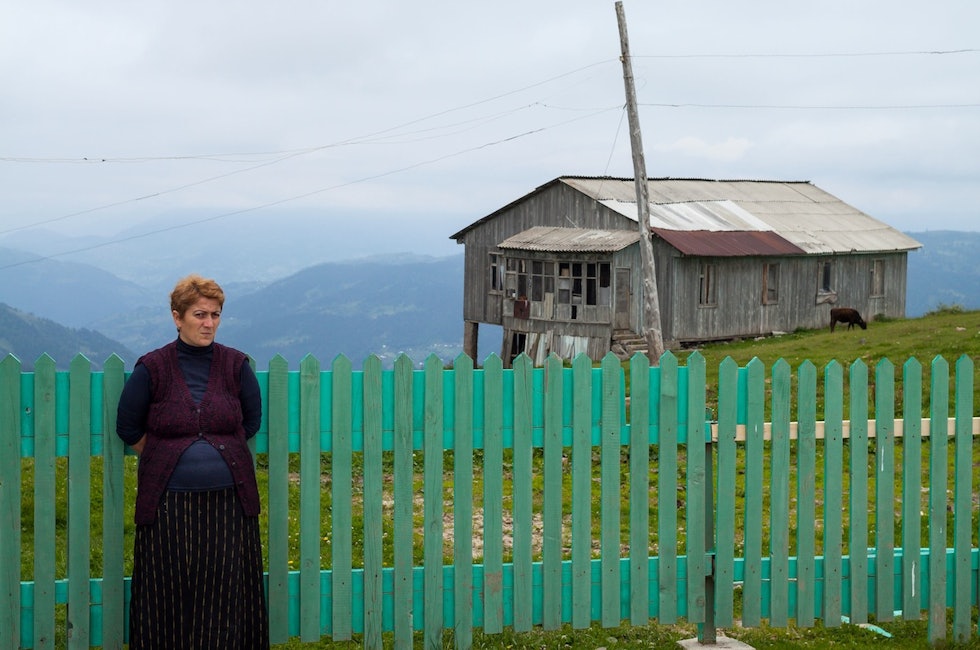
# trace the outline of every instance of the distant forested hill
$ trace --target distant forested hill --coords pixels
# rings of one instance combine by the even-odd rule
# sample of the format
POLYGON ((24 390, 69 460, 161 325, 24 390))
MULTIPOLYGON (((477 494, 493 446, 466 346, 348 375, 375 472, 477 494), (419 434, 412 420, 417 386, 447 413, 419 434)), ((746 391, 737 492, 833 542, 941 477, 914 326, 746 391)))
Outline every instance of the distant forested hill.
POLYGON ((100 368, 106 359, 114 353, 124 358, 132 357, 132 353, 120 343, 92 330, 67 328, 53 321, 28 314, 0 302, 0 360, 13 353, 21 362, 23 370, 32 370, 34 362, 44 353, 52 357, 59 369, 67 369, 75 355, 84 354, 95 368, 100 368))
MULTIPOLYGON (((258 281, 239 278, 230 271, 215 276, 226 290, 227 300, 219 341, 238 347, 254 357, 262 369, 278 353, 295 369, 306 354, 315 355, 326 368, 341 353, 358 367, 368 355, 377 354, 388 364, 402 351, 418 362, 433 353, 448 361, 462 351, 463 255, 437 258, 401 254, 311 265, 291 275, 258 281)), ((170 341, 175 336, 167 302, 169 288, 150 288, 85 264, 61 262, 14 249, 0 248, 0 302, 7 305, 0 328, 0 353, 12 351, 23 361, 31 362, 44 351, 66 364, 80 351, 100 364, 109 353, 117 352, 130 368, 139 354, 170 341)), ((907 316, 916 318, 944 304, 980 310, 980 232, 929 231, 909 234, 924 245, 908 255, 907 316)), ((500 349, 500 328, 481 324, 479 359, 500 349)), ((170 267, 171 282, 181 274, 170 267)))
POLYGON ((917 317, 933 310, 940 305, 959 305, 968 309, 980 309, 980 232, 942 231, 928 231, 907 234, 923 244, 923 248, 909 253, 908 266, 907 317, 917 317))

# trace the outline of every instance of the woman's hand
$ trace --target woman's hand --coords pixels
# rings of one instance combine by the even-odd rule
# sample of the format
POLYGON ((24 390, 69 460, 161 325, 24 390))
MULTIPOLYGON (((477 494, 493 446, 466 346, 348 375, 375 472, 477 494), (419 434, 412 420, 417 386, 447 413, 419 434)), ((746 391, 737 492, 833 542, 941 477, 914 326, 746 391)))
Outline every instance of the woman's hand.
POLYGON ((145 445, 146 439, 145 435, 130 447, 135 451, 137 455, 140 455, 145 445))

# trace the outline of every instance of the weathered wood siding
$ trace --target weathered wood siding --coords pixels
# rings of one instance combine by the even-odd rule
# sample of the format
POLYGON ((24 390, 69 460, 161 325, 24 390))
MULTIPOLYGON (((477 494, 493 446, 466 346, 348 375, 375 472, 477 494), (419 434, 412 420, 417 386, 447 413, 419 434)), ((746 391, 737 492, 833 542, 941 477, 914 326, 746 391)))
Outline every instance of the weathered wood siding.
POLYGON ((905 311, 907 253, 770 258, 674 258, 670 286, 669 316, 665 314, 665 338, 682 341, 765 335, 777 331, 793 331, 800 328, 819 328, 829 324, 829 313, 834 304, 817 304, 823 262, 831 260, 834 266, 834 288, 837 293, 836 306, 855 307, 869 322, 877 315, 903 318, 905 311), (699 267, 702 261, 715 264, 716 306, 700 306, 699 301, 699 267), (763 304, 763 270, 766 263, 779 263, 779 296, 776 304, 763 304), (874 260, 883 260, 883 296, 872 296, 871 270, 874 260))
POLYGON ((575 227, 619 230, 636 228, 635 222, 596 203, 591 199, 561 183, 556 183, 537 193, 507 207, 470 229, 460 238, 465 247, 465 277, 463 315, 464 320, 501 325, 504 314, 501 309, 499 297, 489 292, 489 254, 497 250, 498 243, 511 236, 535 226, 575 227))

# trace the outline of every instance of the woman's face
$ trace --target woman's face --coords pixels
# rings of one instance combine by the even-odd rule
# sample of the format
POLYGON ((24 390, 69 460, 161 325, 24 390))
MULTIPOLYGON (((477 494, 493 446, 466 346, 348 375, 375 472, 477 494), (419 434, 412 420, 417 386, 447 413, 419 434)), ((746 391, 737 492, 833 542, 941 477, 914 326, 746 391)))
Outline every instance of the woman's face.
POLYGON ((171 312, 178 330, 180 339, 190 345, 201 347, 209 345, 214 341, 214 337, 220 323, 221 307, 217 300, 201 297, 182 314, 175 311, 171 312))

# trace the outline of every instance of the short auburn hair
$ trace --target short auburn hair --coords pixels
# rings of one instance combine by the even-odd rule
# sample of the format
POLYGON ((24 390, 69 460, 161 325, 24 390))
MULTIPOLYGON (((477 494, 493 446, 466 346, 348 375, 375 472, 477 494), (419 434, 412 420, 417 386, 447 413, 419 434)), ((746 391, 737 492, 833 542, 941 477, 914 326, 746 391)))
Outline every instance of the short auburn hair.
POLYGON ((196 274, 191 274, 179 280, 170 295, 171 309, 181 315, 202 297, 215 300, 222 306, 225 298, 224 292, 215 280, 206 278, 196 274))

